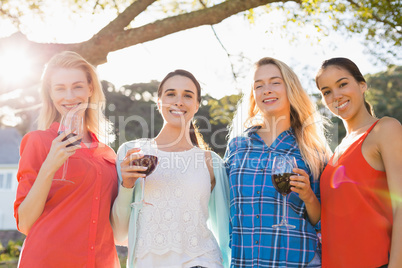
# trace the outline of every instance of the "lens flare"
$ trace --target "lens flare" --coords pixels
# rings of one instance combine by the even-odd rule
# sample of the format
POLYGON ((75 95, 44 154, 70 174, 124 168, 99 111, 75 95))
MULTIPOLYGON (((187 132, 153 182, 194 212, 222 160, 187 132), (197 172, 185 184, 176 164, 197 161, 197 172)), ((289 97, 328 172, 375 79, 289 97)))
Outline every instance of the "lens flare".
POLYGON ((345 167, 342 165, 340 165, 334 172, 332 178, 331 177, 331 182, 330 184, 333 189, 335 189, 339 187, 342 183, 350 183, 357 184, 357 182, 353 181, 353 180, 346 176, 345 167))

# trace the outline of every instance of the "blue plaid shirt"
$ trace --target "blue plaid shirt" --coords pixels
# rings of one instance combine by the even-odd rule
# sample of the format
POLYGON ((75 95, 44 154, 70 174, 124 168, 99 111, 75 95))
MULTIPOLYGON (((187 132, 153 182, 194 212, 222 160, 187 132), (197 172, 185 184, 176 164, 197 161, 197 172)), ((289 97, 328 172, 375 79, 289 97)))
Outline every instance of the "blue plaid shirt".
MULTIPOLYGON (((313 259, 318 243, 316 231, 308 220, 304 202, 300 199, 297 193, 291 192, 287 197, 287 214, 289 223, 297 228, 288 230, 273 229, 272 225, 280 223, 282 212, 282 197, 274 188, 271 181, 271 169, 274 155, 285 154, 295 157, 299 168, 304 169, 309 175, 312 181, 311 173, 302 158, 292 128, 280 134, 269 148, 256 132, 260 127, 255 127, 246 131, 245 135, 232 139, 229 143, 225 156, 225 161, 230 184, 231 244, 232 254, 231 267, 304 267, 313 259)), ((311 183, 312 189, 319 199, 319 181, 311 183)))

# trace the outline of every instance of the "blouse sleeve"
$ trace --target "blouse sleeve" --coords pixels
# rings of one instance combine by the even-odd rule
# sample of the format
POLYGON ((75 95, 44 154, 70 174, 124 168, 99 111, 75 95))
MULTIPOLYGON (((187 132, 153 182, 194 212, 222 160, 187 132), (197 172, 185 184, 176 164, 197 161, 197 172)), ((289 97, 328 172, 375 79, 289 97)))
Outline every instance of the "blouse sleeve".
POLYGON ((49 144, 49 148, 46 148, 45 143, 42 141, 40 133, 35 131, 29 133, 24 136, 21 142, 20 149, 20 158, 17 175, 18 185, 16 194, 16 198, 14 204, 14 216, 16 220, 17 228, 19 220, 18 210, 21 203, 22 203, 29 192, 32 186, 35 181, 41 167, 46 158, 49 151, 50 146, 49 144))
POLYGON ((210 228, 217 240, 222 253, 224 267, 230 267, 230 261, 231 251, 229 246, 230 240, 229 229, 230 225, 229 202, 230 202, 229 187, 229 183, 224 164, 221 158, 216 154, 216 153, 210 152, 212 153, 213 161, 214 177, 215 175, 216 184, 213 191, 212 191, 209 203, 209 217, 208 224, 210 228))
POLYGON ((134 188, 126 188, 121 185, 122 180, 121 171, 120 165, 124 158, 127 151, 127 147, 124 143, 119 149, 117 153, 116 166, 117 171, 118 175, 118 181, 119 189, 118 194, 115 200, 112 208, 111 219, 111 223, 113 230, 114 236, 117 243, 123 245, 127 245, 131 208, 130 204, 133 202, 133 194, 134 188))

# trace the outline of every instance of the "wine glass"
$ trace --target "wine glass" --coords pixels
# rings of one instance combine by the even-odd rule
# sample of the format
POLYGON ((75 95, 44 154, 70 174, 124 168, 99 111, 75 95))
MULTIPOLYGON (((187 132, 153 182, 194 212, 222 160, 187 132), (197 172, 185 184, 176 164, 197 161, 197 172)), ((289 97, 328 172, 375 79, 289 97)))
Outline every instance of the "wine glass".
POLYGON ((292 156, 283 155, 279 155, 274 157, 272 169, 272 181, 273 185, 278 192, 282 195, 283 199, 283 211, 281 223, 272 226, 273 228, 277 228, 292 229, 296 226, 288 224, 287 217, 287 211, 286 213, 287 205, 287 194, 291 193, 290 176, 298 174, 293 173, 293 168, 297 168, 296 159, 292 156))
MULTIPOLYGON (((130 165, 136 166, 140 166, 147 167, 147 169, 143 171, 138 171, 138 173, 144 174, 148 176, 155 170, 158 163, 157 150, 157 145, 154 139, 143 139, 135 141, 134 148, 140 148, 144 155, 143 157, 132 161, 130 165)), ((136 205, 153 205, 144 200, 145 181, 145 177, 140 178, 142 192, 141 196, 141 200, 132 204, 136 205)))
MULTIPOLYGON (((59 135, 64 132, 70 133, 61 141, 65 141, 73 137, 78 135, 82 135, 84 130, 83 118, 82 115, 76 113, 72 114, 68 113, 66 115, 62 117, 58 131, 59 135)), ((61 179, 55 179, 53 180, 74 183, 73 181, 65 179, 67 172, 69 159, 68 159, 64 162, 63 166, 63 170, 61 179)), ((82 139, 78 139, 78 140, 72 142, 65 147, 70 147, 75 145, 79 145, 81 143, 82 139)))

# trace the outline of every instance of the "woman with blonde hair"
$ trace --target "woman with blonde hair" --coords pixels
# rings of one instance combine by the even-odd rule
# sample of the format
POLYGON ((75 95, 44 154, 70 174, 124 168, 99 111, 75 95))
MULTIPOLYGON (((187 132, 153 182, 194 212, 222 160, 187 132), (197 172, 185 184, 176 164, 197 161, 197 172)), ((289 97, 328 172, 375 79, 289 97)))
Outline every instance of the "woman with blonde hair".
POLYGON ((330 153, 323 131, 323 121, 309 97, 302 87, 296 74, 284 63, 276 59, 267 57, 259 60, 256 64, 251 91, 243 97, 231 126, 230 139, 225 156, 231 191, 231 235, 232 265, 236 267, 283 267, 287 266, 298 267, 320 267, 320 257, 317 249, 319 241, 314 226, 320 221, 319 178, 330 153), (290 176, 291 193, 287 195, 288 200, 287 207, 289 224, 294 226, 294 229, 272 228, 280 221, 282 212, 282 195, 276 191, 271 181, 273 158, 280 155, 292 156, 296 159, 297 167, 292 171, 299 176, 290 176))
POLYGON ((19 262, 19 267, 120 267, 114 243, 113 233, 109 219, 112 204, 117 194, 117 174, 115 168, 115 159, 116 155, 112 149, 98 140, 98 136, 106 141, 111 135, 107 132, 112 127, 103 114, 105 99, 95 68, 77 53, 67 51, 56 55, 48 62, 43 75, 41 92, 43 104, 39 119, 39 130, 30 132, 25 135, 21 143, 19 168, 17 174, 18 186, 14 208, 14 212, 18 230, 26 235, 19 262), (83 133, 68 139, 69 131, 58 134, 61 118, 76 113, 83 123, 83 133), (67 159, 69 160, 65 180, 60 180, 67 159))

